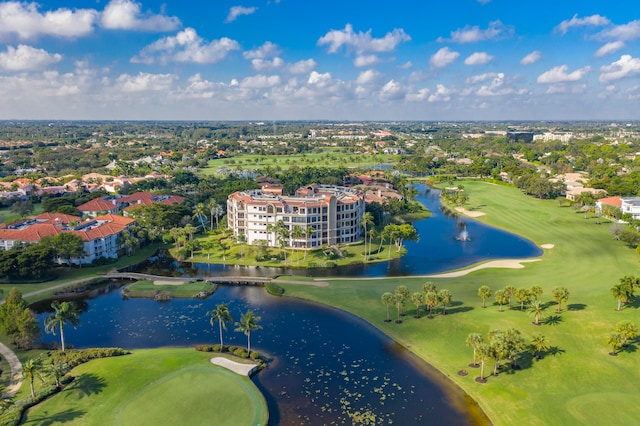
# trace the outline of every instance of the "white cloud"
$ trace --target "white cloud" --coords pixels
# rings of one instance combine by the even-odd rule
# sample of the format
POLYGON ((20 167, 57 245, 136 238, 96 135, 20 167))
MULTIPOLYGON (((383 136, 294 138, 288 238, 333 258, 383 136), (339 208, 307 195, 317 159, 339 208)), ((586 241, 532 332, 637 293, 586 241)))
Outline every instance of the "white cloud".
POLYGON ((565 85, 567 84, 551 84, 545 93, 548 94, 581 94, 585 92, 586 86, 585 84, 565 85))
POLYGON ((247 77, 242 80, 239 85, 241 88, 254 89, 261 89, 270 88, 279 85, 281 82, 280 76, 276 75, 269 76, 263 75, 256 75, 247 77))
POLYGON ((235 21, 239 16, 246 15, 251 15, 257 11, 257 7, 250 7, 236 6, 231 7, 228 15, 226 19, 225 18, 225 23, 229 23, 235 21))
POLYGON ((16 48, 7 45, 7 52, 0 52, 0 69, 11 71, 20 71, 41 69, 51 64, 59 62, 63 56, 59 54, 51 54, 42 49, 38 49, 25 45, 20 45, 16 48))
POLYGON ((421 88, 423 89, 419 89, 417 92, 411 93, 407 93, 406 98, 407 101, 414 102, 418 102, 423 101, 427 99, 430 92, 428 88, 421 88))
POLYGON ((600 69, 601 72, 599 80, 604 83, 621 79, 631 75, 640 73, 640 58, 634 58, 630 55, 622 55, 619 60, 614 62, 609 65, 602 66, 600 69))
POLYGON ((403 69, 408 69, 412 67, 413 65, 414 64, 410 61, 408 61, 406 62, 398 67, 398 68, 403 69))
POLYGON ((453 62, 458 58, 460 54, 458 52, 452 51, 447 47, 439 49, 430 59, 430 64, 432 67, 439 68, 445 67, 453 62))
POLYGON ((563 35, 567 33, 570 28, 584 26, 604 26, 610 23, 609 19, 598 14, 593 15, 582 18, 578 18, 576 13, 570 20, 566 20, 561 22, 556 28, 559 32, 560 31, 563 35))
POLYGON ((611 42, 607 43, 597 50, 595 54, 596 57, 601 57, 614 52, 624 47, 624 45, 625 45, 623 41, 614 41, 616 42, 611 42))
POLYGON ((442 42, 449 41, 459 43, 473 43, 487 40, 492 41, 510 37, 514 32, 513 27, 504 25, 501 21, 497 20, 489 23, 488 28, 483 30, 478 26, 467 26, 464 28, 453 31, 450 39, 439 37, 437 41, 442 42))
POLYGON ((240 49, 239 44, 235 41, 226 37, 206 43, 196 32, 193 28, 187 28, 174 36, 165 37, 147 46, 136 56, 130 60, 135 63, 145 63, 150 64, 158 61, 163 63, 172 62, 215 63, 225 58, 229 52, 240 49))
POLYGON ((315 71, 312 71, 308 79, 307 84, 314 85, 320 87, 324 87, 328 85, 332 81, 332 77, 329 72, 321 74, 315 71))
POLYGON ((180 27, 181 23, 177 17, 171 17, 160 14, 145 13, 141 13, 141 4, 131 0, 111 0, 106 6, 101 17, 101 26, 108 29, 138 30, 145 31, 171 31, 180 27))
POLYGON ((117 87, 118 87, 124 92, 134 92, 157 91, 167 91, 171 90, 174 81, 177 80, 177 76, 170 74, 159 74, 143 73, 141 72, 136 75, 122 74, 116 80, 117 87))
POLYGON ((335 53, 343 46, 354 49, 359 54, 366 52, 373 52, 378 53, 394 51, 398 44, 408 41, 412 38, 402 29, 395 29, 381 38, 373 38, 370 30, 365 33, 361 32, 355 33, 351 24, 347 24, 343 30, 332 30, 327 33, 318 40, 318 45, 329 45, 328 53, 335 53))
POLYGON ((266 41, 263 45, 255 49, 243 52, 243 57, 246 59, 264 59, 271 58, 280 54, 280 50, 278 46, 270 41, 266 41))
POLYGON ((587 66, 576 70, 570 73, 567 73, 568 67, 567 65, 562 65, 553 68, 543 73, 537 77, 537 82, 544 84, 550 84, 579 81, 580 80, 587 75, 591 68, 592 67, 587 66))
POLYGON ((280 57, 276 57, 271 60, 267 59, 261 59, 257 58, 251 60, 252 66, 256 71, 275 70, 284 67, 284 62, 280 57))
POLYGON ((601 32, 596 36, 599 38, 609 38, 619 40, 629 41, 634 40, 640 38, 640 20, 635 20, 623 25, 614 26, 613 28, 605 30, 601 32))
POLYGON ((533 51, 521 59, 520 63, 523 65, 527 65, 532 64, 540 60, 542 56, 540 51, 533 51))
POLYGON ((357 84, 362 85, 372 84, 378 82, 380 78, 380 73, 375 70, 371 69, 370 69, 360 73, 357 78, 356 81, 357 84))
POLYGON ((473 76, 470 77, 466 79, 466 83, 469 84, 473 84, 485 81, 491 79, 497 78, 497 77, 501 78, 505 77, 503 73, 497 73, 491 72, 493 73, 486 73, 473 76))
POLYGON ((93 27, 98 15, 98 11, 91 9, 77 9, 73 10, 62 8, 43 13, 39 12, 37 3, 25 3, 10 1, 0 3, 0 37, 10 35, 16 35, 21 39, 30 39, 42 35, 72 38, 87 35, 93 31, 93 27))
POLYGON ((316 67, 316 63, 312 58, 307 60, 303 60, 293 63, 288 66, 288 71, 292 74, 304 74, 308 73, 316 67))
POLYGON ((494 57, 490 55, 485 52, 475 52, 465 59, 464 64, 470 66, 480 65, 484 65, 492 61, 494 57))
POLYGON ((375 55, 359 55, 355 58, 353 63, 355 67, 364 67, 373 65, 379 62, 381 60, 375 55))
POLYGON ((441 84, 438 84, 435 93, 431 94, 428 98, 428 102, 447 102, 451 100, 451 95, 455 92, 451 89, 449 89, 445 86, 441 84))
POLYGON ((640 86, 633 86, 627 90, 628 98, 631 100, 636 100, 640 99, 640 86))
POLYGON ((394 100, 403 99, 405 96, 405 91, 400 83, 392 79, 385 84, 381 89, 379 94, 380 100, 394 100))
POLYGON ((614 95, 618 93, 618 88, 614 85, 607 85, 602 91, 598 93, 597 97, 599 98, 597 99, 607 99, 614 95))

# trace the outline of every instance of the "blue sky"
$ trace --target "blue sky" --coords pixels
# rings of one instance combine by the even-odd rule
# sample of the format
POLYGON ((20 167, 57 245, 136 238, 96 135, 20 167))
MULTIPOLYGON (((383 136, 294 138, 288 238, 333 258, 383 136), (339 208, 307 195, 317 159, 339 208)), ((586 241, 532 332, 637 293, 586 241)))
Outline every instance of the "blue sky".
POLYGON ((256 0, 252 1, 220 0, 207 2, 110 0, 93 1, 55 0, 44 3, 0 2, 0 119, 253 120, 319 119, 339 120, 521 120, 640 119, 640 9, 621 1, 579 0, 516 2, 511 0, 387 1, 348 1, 256 0))

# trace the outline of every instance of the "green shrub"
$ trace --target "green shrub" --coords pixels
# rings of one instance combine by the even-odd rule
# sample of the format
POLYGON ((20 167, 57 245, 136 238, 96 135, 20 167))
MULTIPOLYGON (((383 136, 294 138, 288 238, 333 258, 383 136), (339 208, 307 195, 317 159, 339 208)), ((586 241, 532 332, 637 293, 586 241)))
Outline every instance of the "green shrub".
POLYGON ((81 364, 89 361, 95 359, 119 356, 130 354, 130 352, 120 348, 91 348, 93 349, 73 350, 68 350, 64 352, 58 351, 52 353, 51 357, 54 362, 63 362, 67 364, 69 368, 73 368, 81 364))
POLYGON ((267 282, 265 286, 266 289, 269 294, 276 296, 281 296, 284 294, 285 290, 277 284, 273 282, 267 282))
POLYGON ((5 426, 12 426, 20 424, 24 411, 61 390, 54 385, 50 385, 37 392, 35 398, 29 396, 15 402, 0 414, 0 425, 5 426))
POLYGON ((212 346, 208 345, 197 345, 195 348, 196 351, 209 352, 218 352, 212 346))
POLYGON ((247 358, 248 356, 247 351, 243 348, 238 348, 232 353, 236 356, 243 358, 247 358))

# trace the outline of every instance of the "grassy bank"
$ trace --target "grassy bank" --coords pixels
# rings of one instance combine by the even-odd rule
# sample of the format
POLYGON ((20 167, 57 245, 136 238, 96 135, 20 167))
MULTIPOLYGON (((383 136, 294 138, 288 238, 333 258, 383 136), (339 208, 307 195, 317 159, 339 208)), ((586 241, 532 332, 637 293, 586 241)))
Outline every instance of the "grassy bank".
POLYGON ((201 281, 191 281, 180 284, 156 284, 150 280, 141 280, 127 286, 123 291, 123 297, 136 298, 156 298, 165 295, 169 298, 177 297, 180 298, 194 298, 200 295, 211 295, 215 290, 217 285, 201 281))
POLYGON ((296 286, 282 283, 286 294, 330 304, 352 312, 364 318, 432 364, 461 387, 477 401, 495 424, 506 425, 524 422, 528 424, 634 424, 640 422, 640 410, 634 402, 640 395, 640 357, 635 344, 615 358, 608 355, 607 337, 619 321, 627 319, 640 325, 640 312, 635 304, 618 313, 610 289, 623 275, 638 275, 640 256, 611 237, 607 225, 598 225, 595 219, 586 219, 569 208, 559 206, 557 201, 538 200, 522 195, 517 189, 478 182, 463 182, 471 200, 466 208, 487 213, 478 220, 521 234, 538 244, 553 244, 555 248, 547 249, 539 262, 527 263, 523 269, 486 269, 458 278, 402 278, 371 280, 332 280, 329 287, 296 286), (474 352, 464 344, 467 334, 476 332, 485 335, 492 329, 504 330, 511 327, 518 328, 529 342, 534 334, 544 334, 555 350, 538 361, 528 357, 522 360, 522 369, 490 378, 486 384, 475 383, 479 371, 468 367, 474 352), (412 318, 416 308, 409 304, 403 324, 385 323, 386 310, 380 299, 383 292, 392 291, 400 284, 407 285, 411 292, 419 291, 424 281, 432 281, 440 288, 452 291, 454 302, 446 316, 412 318), (489 300, 485 310, 476 291, 483 283, 495 290, 508 285, 525 289, 537 284, 545 289, 541 299, 546 305, 546 319, 542 326, 534 326, 530 315, 515 308, 502 312, 489 300), (570 294, 568 305, 560 315, 553 314, 555 307, 550 290, 558 286, 568 287, 570 294), (468 376, 459 376, 458 371, 468 370, 468 376))
POLYGON ((101 425, 108 424, 131 425, 181 424, 215 424, 220 425, 267 424, 268 412, 264 398, 250 380, 210 363, 211 355, 188 348, 172 349, 136 350, 133 354, 120 357, 95 360, 77 367, 70 373, 77 378, 60 393, 29 410, 23 422, 27 424, 68 425, 101 425))

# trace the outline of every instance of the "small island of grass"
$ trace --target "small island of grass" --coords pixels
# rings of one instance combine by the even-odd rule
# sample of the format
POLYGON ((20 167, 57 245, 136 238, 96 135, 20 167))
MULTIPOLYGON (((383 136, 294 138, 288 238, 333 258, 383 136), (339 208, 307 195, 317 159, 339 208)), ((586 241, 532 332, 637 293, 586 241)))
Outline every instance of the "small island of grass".
POLYGON ((183 298, 203 298, 213 294, 217 287, 216 284, 204 281, 188 281, 186 278, 183 283, 178 281, 170 283, 147 280, 141 280, 129 285, 122 290, 123 297, 130 298, 150 298, 158 300, 169 300, 174 297, 183 298))

